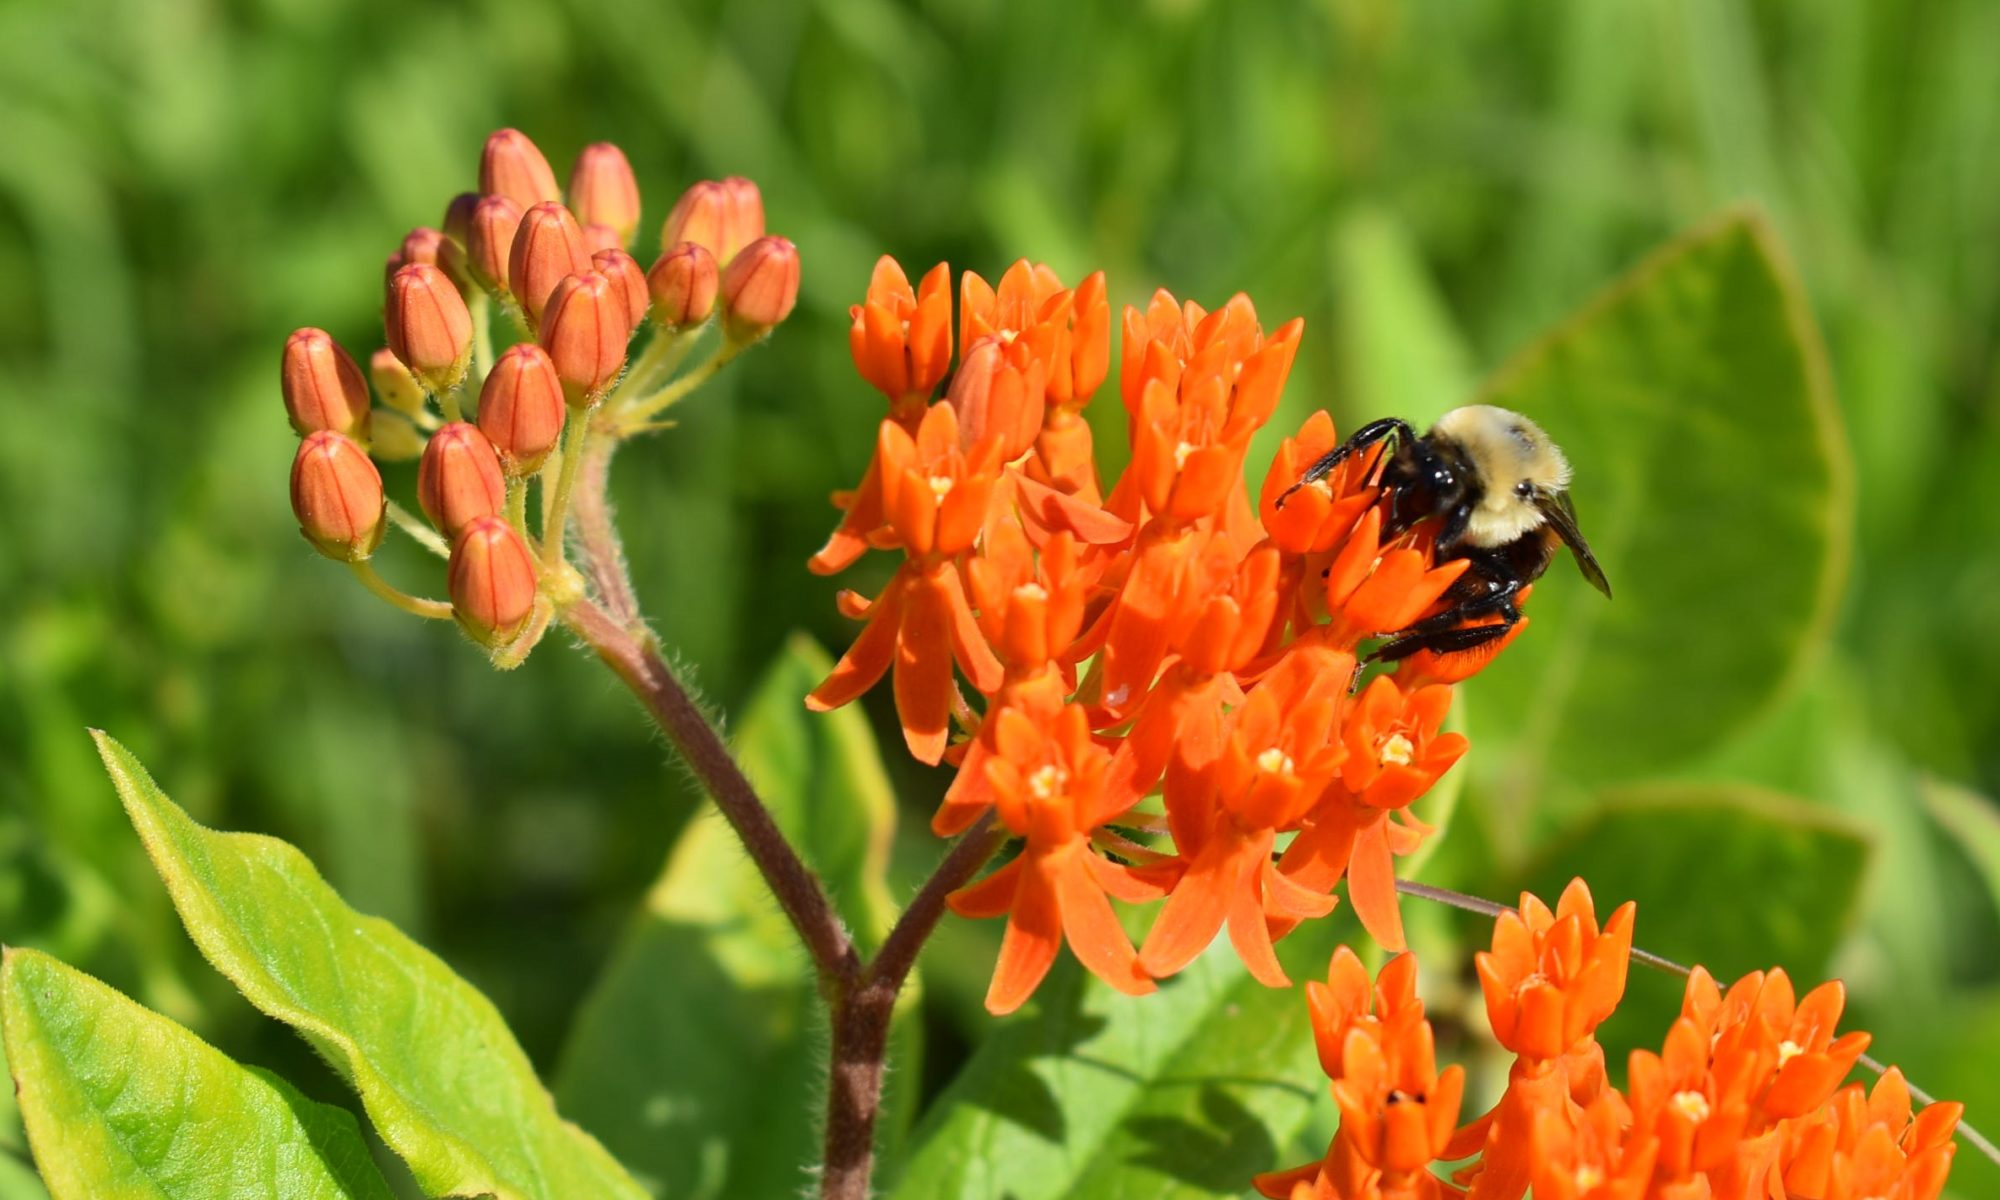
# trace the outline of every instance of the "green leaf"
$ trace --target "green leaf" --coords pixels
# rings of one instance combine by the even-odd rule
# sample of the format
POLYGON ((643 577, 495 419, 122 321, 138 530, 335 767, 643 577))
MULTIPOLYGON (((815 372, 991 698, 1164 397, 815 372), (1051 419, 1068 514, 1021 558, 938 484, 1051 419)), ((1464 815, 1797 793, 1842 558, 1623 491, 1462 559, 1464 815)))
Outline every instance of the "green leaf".
POLYGON ((386 922, 357 913, 344 904, 297 849, 270 837, 205 830, 168 799, 133 756, 110 737, 98 732, 98 747, 117 789, 190 934, 204 955, 261 1011, 295 1028, 354 1085, 383 1140, 407 1161, 418 1182, 432 1195, 491 1195, 501 1200, 568 1200, 573 1197, 635 1198, 644 1194, 596 1142, 560 1117, 493 1004, 433 955, 386 922))
POLYGON ((1828 634, 1848 565, 1852 501, 1848 452, 1817 335, 1799 283, 1761 218, 1739 211, 1699 229, 1658 252, 1497 374, 1480 399, 1533 416, 1570 455, 1579 521, 1616 591, 1611 602, 1583 585, 1563 554, 1537 589, 1530 609, 1535 626, 1470 687, 1482 728, 1511 734, 1513 761, 1492 776, 1517 814, 1549 773, 1594 785, 1632 778, 1711 747, 1775 701, 1828 634))
MULTIPOLYGON (((1801 985, 1815 984, 1856 917, 1861 886, 1874 846, 1853 822, 1776 793, 1744 785, 1680 782, 1632 786, 1603 793, 1592 813, 1551 843, 1522 886, 1552 904, 1573 876, 1589 883, 1601 918, 1628 899, 1638 902, 1634 944, 1687 966, 1699 963, 1725 983, 1753 970, 1782 965, 1801 985)), ((1630 997, 1607 1030, 1606 1045, 1614 1051, 1634 1045, 1658 1046, 1678 1005, 1683 987, 1678 979, 1634 970, 1630 997)))
MULTIPOLYGON (((1143 1196, 1151 1200, 1244 1195, 1253 1174, 1296 1164, 1281 1159, 1324 1085, 1313 1047, 1302 988, 1268 989, 1250 977, 1226 944, 1219 944, 1152 996, 1120 996, 1064 958, 1039 991, 1030 1009, 994 1031, 932 1108, 915 1135, 912 1151, 887 1194, 894 1200, 1077 1200, 1143 1196)), ((1308 924, 1279 947, 1294 980, 1321 976, 1344 920, 1334 918, 1308 924)))
POLYGON ((184 1028, 146 1009, 95 979, 38 951, 9 949, 0 972, 0 1018, 36 1159, 55 1200, 211 1200, 216 1197, 255 1197, 283 1200, 391 1200, 392 1192, 375 1166, 354 1117, 341 1109, 312 1102, 279 1078, 237 1064, 184 1028))
MULTIPOLYGON (((660 1195, 681 1198, 792 1195, 808 1183, 807 1169, 818 1160, 818 1130, 824 1084, 824 1022, 811 965, 760 875, 723 819, 710 806, 685 831, 605 976, 584 1005, 556 1078, 562 1107, 598 1135, 660 1195)), ((794 636, 773 664, 743 711, 735 753, 786 835, 822 879, 865 953, 879 943, 895 914, 885 881, 896 806, 872 734, 859 708, 809 714, 802 697, 831 670, 832 660, 806 637, 794 636)), ((889 1107, 881 1134, 886 1152, 908 1120, 919 1034, 914 1020, 900 1020, 892 1036, 889 1107)), ((915 1002, 914 989, 902 997, 906 1012, 915 1002)))

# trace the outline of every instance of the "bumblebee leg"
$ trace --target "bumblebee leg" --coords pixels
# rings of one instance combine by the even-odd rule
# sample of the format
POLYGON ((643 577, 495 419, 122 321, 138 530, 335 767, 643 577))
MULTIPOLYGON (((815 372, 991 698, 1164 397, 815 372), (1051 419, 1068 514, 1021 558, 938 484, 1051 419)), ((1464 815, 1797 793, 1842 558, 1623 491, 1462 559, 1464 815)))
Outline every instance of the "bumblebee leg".
POLYGON ((1456 628, 1469 620, 1498 613, 1510 623, 1521 619, 1514 600, 1523 585, 1516 579, 1495 580, 1490 591, 1471 596, 1435 615, 1417 622, 1397 634, 1397 638, 1428 635, 1456 628))
POLYGON ((1391 662, 1400 660, 1420 651, 1448 654, 1473 649, 1501 637, 1517 623, 1518 617, 1504 616, 1498 623, 1452 628, 1430 633, 1404 635, 1376 649, 1367 657, 1373 661, 1391 662))
POLYGON ((1275 507, 1282 508, 1287 498, 1298 489, 1323 478, 1354 453, 1386 438, 1394 436, 1406 442, 1413 440, 1415 435, 1408 423, 1398 418, 1384 418, 1363 426, 1344 442, 1314 461, 1294 484, 1281 494, 1275 503, 1275 507))

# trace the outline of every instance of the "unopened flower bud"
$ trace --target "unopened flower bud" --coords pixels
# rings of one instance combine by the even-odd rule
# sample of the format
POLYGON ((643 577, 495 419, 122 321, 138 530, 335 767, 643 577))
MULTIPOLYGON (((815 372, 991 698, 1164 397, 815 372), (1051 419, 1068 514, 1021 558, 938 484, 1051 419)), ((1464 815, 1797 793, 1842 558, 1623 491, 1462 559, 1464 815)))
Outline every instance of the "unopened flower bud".
POLYGON ((727 267, 721 282, 726 332, 732 339, 744 342, 759 339, 788 317, 795 305, 800 285, 800 263, 795 245, 785 237, 765 236, 745 247, 727 267))
POLYGON ((419 459, 425 449, 427 442, 426 435, 403 412, 387 409, 374 411, 371 421, 371 439, 369 450, 372 457, 381 462, 403 462, 419 459))
POLYGON ((764 235, 764 214, 761 195, 755 184, 745 178, 733 176, 721 181, 701 181, 691 186, 676 203, 663 228, 662 245, 671 247, 681 242, 695 242, 710 250, 720 266, 726 267, 744 247, 764 235))
POLYGON ((623 243, 613 228, 605 225, 592 223, 582 226, 586 248, 593 254, 606 250, 622 248, 623 243))
POLYGON ((472 214, 481 198, 475 191, 456 194, 448 204, 441 227, 444 234, 461 247, 468 247, 472 214))
POLYGON ((332 431, 363 440, 368 436, 369 414, 367 387, 353 358, 324 330, 306 327, 293 333, 284 347, 281 369, 281 389, 292 426, 302 437, 320 431, 332 431))
POLYGON ((414 263, 423 263, 438 267, 456 284, 466 278, 464 251, 442 231, 428 227, 420 227, 411 231, 385 263, 385 281, 391 278, 399 268, 414 263))
POLYGON ((588 403, 617 377, 624 364, 628 339, 632 330, 625 298, 606 276, 593 270, 564 279, 550 298, 540 330, 540 342, 549 355, 572 403, 588 403))
POLYGON ((559 443, 567 411, 562 384, 548 353, 535 343, 520 343, 500 354, 482 387, 477 418, 478 424, 497 454, 507 475, 522 479, 537 470, 559 443))
POLYGON ((565 277, 591 270, 590 255, 582 229, 568 209, 558 203, 539 203, 524 212, 510 252, 508 286, 532 322, 538 322, 555 288, 565 277))
POLYGON ((469 524, 453 543, 448 572, 448 587, 456 618, 470 636, 489 648, 511 640, 525 625, 533 611, 537 588, 537 572, 532 556, 518 532, 499 517, 483 517, 469 524))
POLYGON ((385 497, 379 473, 365 451, 353 439, 330 429, 307 435, 295 458, 290 482, 292 504, 304 537, 323 555, 343 562, 367 559, 381 541, 385 526, 385 497))
POLYGON ((390 281, 385 306, 385 330, 390 350, 433 392, 446 392, 462 380, 469 364, 472 341, 471 317, 457 288, 443 272, 430 264, 410 264, 399 269, 390 281))
POLYGON ((452 422, 433 433, 419 463, 418 502, 434 525, 451 538, 479 517, 498 515, 505 509, 506 484, 496 452, 482 431, 467 422, 452 422))
POLYGON ((592 257, 593 268, 610 280, 623 299, 628 318, 629 332, 636 329, 644 320, 650 301, 646 274, 633 257, 623 249, 598 250, 592 257))
POLYGON ((523 209, 509 197, 494 195, 481 198, 470 215, 466 247, 469 273, 474 280, 487 289, 503 291, 509 287, 510 256, 523 216, 523 209))
POLYGON ((377 350, 371 358, 369 373, 377 396, 384 405, 411 416, 419 415, 425 408, 425 396, 422 386, 402 362, 390 349, 384 348, 377 350))
POLYGON ((600 142, 588 145, 580 152, 571 172, 568 191, 569 205, 581 222, 605 226, 615 231, 619 247, 631 242, 641 211, 639 188, 633 171, 624 153, 613 143, 600 142))
POLYGON ((527 135, 509 127, 498 131, 488 138, 482 154, 479 175, 481 193, 489 195, 503 195, 513 200, 524 210, 540 203, 560 200, 562 194, 548 161, 527 135))
POLYGON ((707 320, 713 309, 720 285, 719 273, 715 258, 707 248, 697 243, 683 242, 664 253, 647 274, 653 319, 666 329, 677 330, 696 326, 707 320))

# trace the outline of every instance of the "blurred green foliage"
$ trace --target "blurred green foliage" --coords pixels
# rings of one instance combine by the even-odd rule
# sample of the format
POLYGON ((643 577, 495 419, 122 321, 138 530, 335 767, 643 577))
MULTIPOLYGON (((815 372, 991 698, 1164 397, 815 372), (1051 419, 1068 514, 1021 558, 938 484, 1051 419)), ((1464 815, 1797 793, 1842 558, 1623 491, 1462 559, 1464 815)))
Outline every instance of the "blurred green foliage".
MULTIPOLYGON (((322 1099, 343 1094, 309 1054, 199 963, 113 800, 82 729, 100 725, 130 744, 199 820, 294 840, 357 908, 391 918, 490 994, 546 1074, 575 1011, 695 805, 633 707, 592 663, 552 642, 518 673, 499 677, 454 637, 377 605, 297 539, 283 496, 291 439, 276 398, 277 351, 291 327, 318 323, 361 353, 379 343, 379 260, 472 180, 480 138, 503 123, 527 129, 562 167, 586 140, 618 140, 638 167, 652 222, 693 177, 749 173, 805 259, 805 300, 791 324, 684 412, 679 430, 621 456, 614 485, 640 589, 662 634, 717 705, 734 711, 795 628, 838 646, 852 631, 801 564, 832 523, 825 493, 859 477, 879 401, 851 375, 842 328, 877 253, 994 273, 1026 254, 1072 278, 1101 265, 1119 302, 1162 286, 1209 303, 1247 289, 1269 320, 1305 315, 1307 341, 1270 439, 1322 404, 1341 420, 1439 411, 1653 246, 1739 200, 1762 208, 1795 262, 1823 337, 1853 466, 1852 551, 1828 638, 1796 621, 1805 656, 1783 690, 1715 744, 1669 759, 1593 726, 1587 782, 1638 776, 1777 789, 1870 844, 1865 873, 1844 853, 1781 860, 1828 878, 1794 885, 1692 872, 1676 898, 1673 839, 1612 838, 1645 866, 1546 862, 1574 833, 1494 786, 1470 786, 1433 875, 1490 896, 1573 869, 1647 889, 1664 953, 1745 953, 1733 910, 1857 895, 1830 960, 1808 940, 1770 950, 1802 970, 1845 975, 1882 1054, 1999 1125, 2000 962, 1990 796, 2000 790, 2000 372, 2000 97, 1991 84, 2000 8, 1980 0, 1330 0, 1302 3, 823 0, 819 3, 474 0, 416 8, 383 0, 15 0, 0 15, 0 603, 0 940, 47 949, 322 1099)), ((977 1014, 994 931, 952 922, 925 961, 933 1086, 948 1078, 989 1027, 977 1014)), ((1688 501, 1667 440, 1620 519, 1645 524, 1644 552, 1674 562, 1737 561, 1727 525, 1677 540, 1688 501)), ((1756 617, 1757 589, 1686 590, 1659 636, 1662 678, 1756 617)), ((899 898, 938 852, 920 822, 941 780, 891 758, 905 813, 893 882, 899 898)), ((1500 674, 1467 687, 1474 740, 1519 718, 1500 674)), ((1554 576, 1530 647, 1593 596, 1554 576)), ((1428 913, 1445 981, 1478 925, 1428 913)), ((1764 503, 1756 442, 1727 450, 1740 493, 1764 503)), ((1961 1158, 1969 1195, 2000 1178, 1961 1158)), ((1690 443, 1685 479, 1719 482, 1690 443)), ((384 564, 392 578, 421 578, 414 553, 384 564)))

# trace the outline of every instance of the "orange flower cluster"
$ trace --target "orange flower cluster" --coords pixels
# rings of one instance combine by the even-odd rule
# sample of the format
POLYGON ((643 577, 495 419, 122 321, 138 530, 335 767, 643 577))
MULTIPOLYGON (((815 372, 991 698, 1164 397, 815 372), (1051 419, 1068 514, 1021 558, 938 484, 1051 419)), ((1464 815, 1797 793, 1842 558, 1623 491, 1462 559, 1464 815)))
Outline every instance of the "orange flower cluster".
POLYGON ((1459 655, 1414 654, 1355 694, 1363 643, 1433 614, 1466 563, 1433 561, 1430 523, 1387 538, 1372 452, 1279 502, 1306 464, 1337 444, 1331 418, 1317 412, 1279 450, 1254 507, 1243 477, 1251 437, 1275 411, 1302 334, 1297 319, 1267 333, 1241 294, 1212 312, 1162 293, 1123 314, 1118 384, 1131 445, 1131 465, 1105 490, 1082 411, 1110 373, 1110 307, 1101 273, 1070 289, 1047 267, 1019 261, 994 286, 967 272, 958 286, 957 369, 939 397, 952 362, 952 283, 942 263, 915 285, 885 257, 852 315, 851 348, 859 373, 887 399, 873 458, 858 488, 834 497, 844 519, 810 567, 836 573, 871 548, 901 552, 904 564, 874 600, 842 592, 840 608, 866 625, 808 704, 821 711, 850 702, 889 675, 908 748, 921 761, 959 766, 933 827, 949 837, 991 812, 1024 844, 1019 857, 953 899, 959 913, 1009 919, 987 1007, 1010 1012, 1036 989, 1066 938, 1081 961, 1112 985, 1136 994, 1185 966, 1223 930, 1259 980, 1286 984, 1272 944, 1303 920, 1329 913, 1341 878, 1362 921, 1385 947, 1402 946, 1392 858, 1413 851, 1431 831, 1409 809, 1466 750, 1465 738, 1441 731, 1454 683, 1482 668, 1510 637, 1459 655), (1131 946, 1107 900, 1166 900, 1143 946, 1131 946), (1171 850, 1140 843, 1135 830, 1170 833, 1171 850))
POLYGON ((1835 1034, 1845 992, 1831 981, 1798 1000, 1784 971, 1754 972, 1725 991, 1697 967, 1662 1053, 1634 1052, 1624 1092, 1610 1085, 1595 1030, 1622 1000, 1635 912, 1629 903, 1599 927, 1587 887, 1572 882, 1553 913, 1532 895, 1501 919, 1477 966, 1494 1035, 1516 1058, 1504 1095, 1491 1111, 1454 1131, 1464 1086, 1461 1068, 1435 1069, 1432 1031, 1415 996, 1415 960, 1407 953, 1388 963, 1374 983, 1372 1012, 1366 970, 1345 946, 1335 952, 1326 982, 1307 985, 1314 1035, 1342 1120, 1324 1160, 1257 1177, 1256 1189, 1275 1200, 1518 1200, 1530 1189, 1543 1200, 1937 1200, 1949 1171, 1962 1105, 1938 1102, 1913 1115, 1910 1090, 1893 1068, 1870 1089, 1843 1082, 1869 1043, 1867 1033, 1835 1034), (1445 1181, 1430 1167, 1476 1155, 1445 1181))

